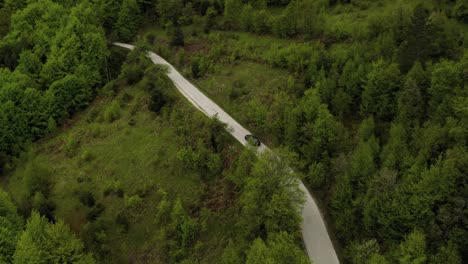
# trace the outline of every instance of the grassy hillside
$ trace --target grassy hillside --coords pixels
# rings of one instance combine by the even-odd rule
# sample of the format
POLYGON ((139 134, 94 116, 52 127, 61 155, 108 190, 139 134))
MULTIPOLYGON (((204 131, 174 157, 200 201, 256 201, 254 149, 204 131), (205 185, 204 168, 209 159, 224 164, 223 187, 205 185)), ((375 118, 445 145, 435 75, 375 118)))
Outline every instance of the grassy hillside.
MULTIPOLYGON (((208 179, 203 173, 185 168, 183 162, 178 159, 177 154, 189 141, 206 141, 205 128, 208 124, 205 117, 181 99, 173 106, 175 110, 168 110, 161 116, 147 110, 149 95, 139 87, 125 86, 114 96, 100 97, 84 112, 78 115, 64 127, 35 146, 33 150, 12 176, 7 187, 21 206, 27 206, 26 196, 21 194, 24 189, 24 174, 34 166, 44 166, 50 174, 51 187, 49 201, 55 205, 54 218, 63 219, 76 232, 80 234, 87 245, 105 256, 105 263, 126 263, 143 260, 164 261, 157 256, 163 254, 164 235, 158 215, 160 202, 164 199, 170 204, 179 197, 190 216, 203 218, 203 225, 219 226, 218 230, 211 230, 202 234, 203 247, 197 252, 207 264, 211 258, 219 259, 222 251, 218 239, 223 240, 223 228, 229 225, 229 211, 220 213, 215 212, 224 209, 226 202, 222 192, 223 185, 221 174, 219 179, 208 179), (112 121, 107 116, 109 108, 114 107, 118 109, 112 121), (183 131, 190 127, 194 130, 189 139, 183 131), (205 207, 204 215, 200 217, 199 207, 205 207), (217 190, 212 186, 220 185, 221 190, 217 190), (205 204, 208 198, 212 199, 211 204, 205 204), (206 193, 214 190, 220 193, 206 193)), ((240 150, 239 146, 233 145, 221 153, 224 160, 233 159, 240 150)))
MULTIPOLYGON (((247 203, 239 201, 244 195, 251 196, 257 192, 251 187, 250 191, 244 191, 242 186, 248 185, 248 171, 235 172, 242 168, 253 166, 257 158, 248 150, 243 152, 244 160, 238 161, 243 147, 233 140, 218 121, 209 119, 183 99, 165 76, 164 69, 152 66, 137 50, 129 55, 119 78, 102 89, 98 98, 84 111, 78 114, 53 133, 36 144, 18 160, 16 168, 8 177, 4 185, 23 214, 28 215, 31 210, 36 210, 50 219, 63 219, 80 238, 99 263, 173 263, 183 261, 202 263, 214 263, 234 256, 240 262, 248 252, 250 237, 256 232, 241 224, 250 217, 243 212, 247 203), (155 113, 154 109, 155 90, 164 102, 155 113), (226 258, 223 253, 234 241, 235 245, 226 258)), ((294 248, 299 244, 298 219, 295 215, 290 221, 292 229, 282 225, 279 230, 292 231, 291 239, 294 248)), ((304 252, 297 247, 295 255, 305 261, 304 252)), ((298 213, 291 207, 293 216, 298 213)), ((287 206, 294 206, 286 199, 287 206)))

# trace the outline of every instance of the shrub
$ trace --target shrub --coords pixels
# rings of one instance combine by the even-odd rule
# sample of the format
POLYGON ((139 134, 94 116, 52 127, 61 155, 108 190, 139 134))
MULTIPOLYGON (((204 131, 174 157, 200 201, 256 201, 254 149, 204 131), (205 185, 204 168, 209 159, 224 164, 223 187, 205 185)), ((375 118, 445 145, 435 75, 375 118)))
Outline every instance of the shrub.
POLYGON ((167 102, 167 101, 163 93, 158 90, 154 90, 152 93, 151 98, 151 100, 148 107, 150 111, 158 113, 160 113, 161 110, 167 102))
POLYGON ((200 158, 200 153, 196 152, 189 147, 185 147, 181 149, 180 149, 178 153, 177 152, 177 157, 183 164, 186 168, 194 169, 199 168, 201 156, 200 158))
POLYGON ((122 112, 119 104, 115 101, 113 101, 109 107, 105 110, 104 114, 104 118, 107 122, 111 123, 121 117, 121 112, 122 112))
POLYGON ((151 32, 146 35, 146 40, 148 44, 153 45, 156 43, 156 34, 153 32, 151 32))
POLYGON ((87 117, 86 121, 89 123, 91 123, 95 121, 99 114, 99 113, 98 109, 94 108, 92 108, 87 117))
POLYGON ((8 163, 9 158, 8 157, 5 153, 1 152, 0 153, 0 175, 1 177, 3 175, 4 167, 5 169, 8 163))
POLYGON ((323 186, 325 182, 326 178, 326 169, 322 163, 318 162, 315 162, 309 166, 309 172, 307 178, 312 187, 318 188, 323 186))
POLYGON ((186 62, 186 55, 184 49, 181 49, 177 52, 176 56, 176 60, 175 58, 176 63, 179 67, 184 66, 186 62))
POLYGON ((117 224, 122 227, 124 233, 127 233, 129 229, 129 225, 130 225, 129 221, 125 214, 121 212, 121 213, 118 214, 115 220, 116 224, 117 224))
POLYGON ((170 220, 170 218, 171 204, 169 200, 168 202, 167 195, 164 195, 164 196, 160 202, 159 202, 156 218, 158 224, 163 225, 167 224, 170 220))
POLYGON ((91 192, 87 191, 78 191, 77 194, 79 201, 85 206, 89 207, 93 207, 95 204, 95 200, 94 196, 91 192))
POLYGON ((105 209, 105 206, 103 204, 99 203, 95 205, 87 215, 87 220, 89 221, 93 221, 97 219, 102 213, 105 209))
POLYGON ((197 56, 196 58, 192 59, 191 68, 192 77, 195 78, 199 78, 201 77, 200 66, 200 60, 197 56))
POLYGON ((65 144, 64 148, 66 153, 69 157, 73 157, 75 154, 79 146, 79 141, 74 138, 71 134, 66 141, 65 144))
POLYGON ((101 95, 108 96, 113 96, 118 89, 119 85, 124 85, 122 84, 123 78, 120 76, 124 76, 123 75, 119 75, 120 77, 121 79, 117 83, 116 80, 112 80, 105 85, 105 86, 101 88, 100 93, 101 95))
POLYGON ((32 198, 31 203, 31 205, 32 209, 36 210, 42 215, 46 216, 49 220, 53 220, 53 212, 55 209, 55 205, 50 201, 39 191, 37 192, 36 192, 32 198))
POLYGON ((128 125, 133 127, 134 126, 136 125, 136 121, 135 118, 132 117, 128 122, 128 125))
POLYGON ((117 195, 120 199, 121 198, 124 196, 124 192, 119 181, 115 182, 106 187, 103 193, 105 197, 106 196, 113 194, 117 195))
POLYGON ((126 196, 125 199, 125 203, 127 207, 131 208, 135 208, 140 205, 143 199, 138 195, 135 195, 131 196, 126 196))
POLYGON ((144 70, 140 65, 136 64, 125 64, 123 67, 122 72, 120 78, 126 81, 128 85, 133 85, 137 83, 143 78, 144 74, 144 70))
POLYGON ((166 25, 166 33, 167 35, 170 39, 170 46, 174 47, 183 46, 184 46, 184 35, 182 30, 180 26, 171 22, 166 25))
POLYGON ((122 97, 120 98, 119 102, 122 107, 126 105, 133 100, 134 97, 131 95, 127 93, 124 93, 122 97))
POLYGON ((221 156, 218 154, 209 154, 207 158, 206 165, 210 172, 215 175, 221 173, 223 164, 222 161, 221 156))
POLYGON ((98 124, 91 124, 88 131, 88 135, 89 135, 94 138, 99 138, 101 136, 102 132, 101 126, 98 124))
POLYGON ((241 96, 241 94, 239 90, 232 86, 227 88, 229 89, 228 91, 228 95, 230 100, 233 101, 237 99, 241 96))
POLYGON ((78 166, 80 166, 84 164, 88 163, 94 159, 94 155, 88 150, 84 150, 79 156, 78 162, 78 166))
POLYGON ((48 130, 48 131, 52 133, 53 131, 54 133, 57 128, 57 125, 55 120, 53 119, 55 118, 49 117, 48 122, 48 126, 47 124, 48 130))
POLYGON ((186 217, 182 222, 179 227, 179 235, 181 239, 181 246, 182 250, 187 250, 195 241, 195 239, 200 230, 198 223, 193 219, 189 217, 186 217))
POLYGON ((271 31, 270 20, 269 14, 268 14, 266 10, 259 10, 261 11, 254 12, 253 15, 253 31, 256 33, 267 33, 271 31))
POLYGON ((119 187, 119 189, 118 187, 116 191, 115 189, 115 193, 119 198, 123 198, 124 196, 124 191, 123 189, 119 187))

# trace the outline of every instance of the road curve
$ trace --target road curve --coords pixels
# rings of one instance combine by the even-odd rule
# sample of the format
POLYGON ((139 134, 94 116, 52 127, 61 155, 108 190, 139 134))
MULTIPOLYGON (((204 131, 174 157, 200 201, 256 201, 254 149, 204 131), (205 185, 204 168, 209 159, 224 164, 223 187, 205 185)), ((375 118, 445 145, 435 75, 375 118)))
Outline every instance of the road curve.
MULTIPOLYGON (((315 201, 303 183, 299 182, 300 188, 305 194, 305 201, 302 213, 303 222, 302 223, 302 233, 303 239, 309 258, 316 264, 339 264, 339 260, 327 231, 325 223, 318 207, 315 201)), ((169 63, 161 57, 152 52, 148 52, 147 57, 151 59, 153 63, 168 66, 168 76, 173 82, 179 91, 198 109, 210 117, 216 117, 222 122, 227 124, 229 128, 228 132, 242 144, 246 146, 247 142, 243 137, 247 134, 251 134, 248 130, 243 127, 220 107, 210 99, 186 79, 169 63)), ((113 44, 128 49, 134 49, 134 45, 116 42, 113 44)), ((257 150, 262 152, 268 149, 263 143, 257 150)))

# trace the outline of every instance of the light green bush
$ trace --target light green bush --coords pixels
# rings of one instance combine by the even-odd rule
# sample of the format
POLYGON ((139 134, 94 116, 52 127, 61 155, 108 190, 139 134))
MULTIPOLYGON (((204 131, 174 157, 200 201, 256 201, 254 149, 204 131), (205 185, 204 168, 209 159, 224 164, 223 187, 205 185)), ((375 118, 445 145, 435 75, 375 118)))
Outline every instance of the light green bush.
POLYGON ((118 102, 117 101, 113 101, 106 109, 104 112, 104 120, 110 123, 111 123, 116 120, 118 120, 121 116, 122 111, 120 106, 118 102))
POLYGON ((72 135, 70 135, 66 140, 64 147, 64 149, 66 153, 69 157, 73 157, 76 153, 77 148, 78 150, 79 145, 79 141, 75 139, 76 138, 72 135))

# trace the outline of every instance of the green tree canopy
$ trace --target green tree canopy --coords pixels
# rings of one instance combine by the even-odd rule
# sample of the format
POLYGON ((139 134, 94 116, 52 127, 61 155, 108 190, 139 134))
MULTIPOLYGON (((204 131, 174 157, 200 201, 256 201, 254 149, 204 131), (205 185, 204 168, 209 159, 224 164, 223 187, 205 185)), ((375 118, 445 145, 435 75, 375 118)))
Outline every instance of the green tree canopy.
POLYGON ((123 0, 118 16, 118 19, 115 25, 115 28, 120 38, 124 41, 130 41, 136 34, 142 22, 142 17, 140 9, 136 0, 123 0))
POLYGON ((84 252, 84 246, 82 242, 76 238, 74 234, 70 230, 61 220, 54 224, 48 223, 45 217, 42 217, 34 211, 26 225, 26 228, 19 240, 13 258, 15 263, 22 264, 35 263, 75 263, 88 264, 95 263, 91 255, 84 252))
POLYGON ((16 244, 22 229, 23 225, 23 219, 17 214, 17 210, 15 206, 7 193, 0 189, 0 263, 11 263, 13 255, 15 251, 16 244))

